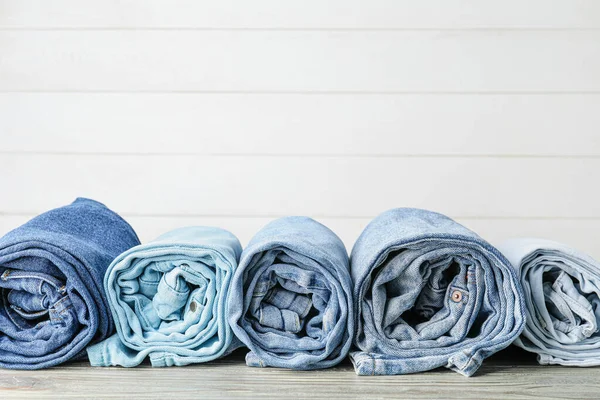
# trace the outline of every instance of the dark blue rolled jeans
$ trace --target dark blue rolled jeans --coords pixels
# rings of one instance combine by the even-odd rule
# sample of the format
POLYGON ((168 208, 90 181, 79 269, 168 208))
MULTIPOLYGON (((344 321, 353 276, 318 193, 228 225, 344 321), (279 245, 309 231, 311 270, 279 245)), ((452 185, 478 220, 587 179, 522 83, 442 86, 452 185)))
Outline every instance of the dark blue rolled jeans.
POLYGON ((445 216, 426 210, 402 208, 388 211, 375 218, 365 229, 355 244, 351 256, 351 271, 354 284, 354 296, 357 313, 357 329, 355 343, 359 350, 350 353, 357 373, 363 375, 412 373, 444 366, 467 376, 473 375, 486 357, 506 347, 518 337, 524 326, 525 314, 523 294, 514 270, 506 258, 496 249, 473 232, 445 216))
POLYGON ((36 369, 49 367, 83 356, 86 347, 109 336, 114 330, 114 325, 102 284, 105 271, 113 259, 122 252, 140 243, 137 236, 129 224, 102 204, 88 199, 79 198, 70 205, 49 211, 38 216, 0 238, 0 367, 16 369, 36 369))

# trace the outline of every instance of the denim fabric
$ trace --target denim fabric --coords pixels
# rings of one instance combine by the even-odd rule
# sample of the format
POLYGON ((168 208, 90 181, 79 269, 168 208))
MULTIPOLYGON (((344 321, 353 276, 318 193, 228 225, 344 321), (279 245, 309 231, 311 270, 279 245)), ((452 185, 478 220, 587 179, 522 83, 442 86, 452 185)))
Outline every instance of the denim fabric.
POLYGON ((22 226, 10 232, 0 239, 0 368, 35 369, 50 367, 84 355, 84 349, 89 344, 103 339, 112 334, 114 327, 102 285, 102 279, 109 264, 118 254, 139 243, 137 236, 129 225, 123 219, 100 203, 87 199, 79 198, 70 205, 49 211, 36 217, 22 226))
POLYGON ((234 276, 229 300, 229 320, 235 334, 251 350, 246 357, 247 366, 265 367, 270 366, 305 370, 331 367, 345 358, 351 345, 354 328, 350 278, 347 252, 342 242, 330 229, 307 217, 287 217, 273 221, 256 234, 242 254, 240 265, 234 276))
POLYGON ((527 321, 523 333, 514 343, 521 348, 538 354, 539 364, 557 364, 573 366, 593 366, 600 365, 600 335, 598 331, 600 316, 600 263, 586 255, 562 244, 542 239, 524 238, 508 240, 499 247, 516 269, 524 291, 527 321))
POLYGON ((135 247, 117 257, 107 271, 104 283, 110 306, 117 328, 117 334, 103 342, 87 349, 91 365, 104 366, 118 365, 126 367, 138 366, 148 355, 154 367, 178 366, 209 361, 222 356, 240 344, 233 336, 226 317, 227 297, 232 277, 242 250, 238 239, 232 234, 222 229, 209 227, 187 227, 171 231, 149 243, 135 247))
POLYGON ((470 377, 486 357, 508 346, 521 332, 525 323, 523 295, 513 268, 501 253, 474 233, 447 217, 437 213, 418 209, 402 208, 388 211, 375 218, 363 231, 352 250, 351 263, 357 324, 355 344, 359 351, 351 351, 351 359, 358 375, 379 375, 412 373, 444 366, 470 377))

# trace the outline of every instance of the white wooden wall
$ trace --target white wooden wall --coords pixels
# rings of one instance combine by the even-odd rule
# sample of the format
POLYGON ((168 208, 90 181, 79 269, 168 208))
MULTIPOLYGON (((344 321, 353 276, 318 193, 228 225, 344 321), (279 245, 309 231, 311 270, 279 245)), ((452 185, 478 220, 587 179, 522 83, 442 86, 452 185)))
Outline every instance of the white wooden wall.
POLYGON ((289 214, 305 214, 321 220, 341 236, 349 248, 368 221, 383 210, 403 205, 438 210, 459 220, 493 242, 515 235, 534 235, 561 240, 600 258, 600 0, 253 0, 53 0, 0 0, 0 235, 38 213, 85 195, 100 200, 126 217, 145 241, 171 228, 193 224, 220 225, 233 231, 244 243, 270 219, 289 214))

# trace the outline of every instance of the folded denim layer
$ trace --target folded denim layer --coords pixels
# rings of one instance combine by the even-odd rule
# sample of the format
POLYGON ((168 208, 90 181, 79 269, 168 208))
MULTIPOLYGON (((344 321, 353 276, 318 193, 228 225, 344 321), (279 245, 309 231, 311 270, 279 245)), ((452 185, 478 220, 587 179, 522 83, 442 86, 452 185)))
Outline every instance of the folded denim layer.
POLYGON ((573 366, 591 366, 600 365, 600 335, 598 331, 600 316, 600 263, 582 253, 562 244, 542 239, 525 238, 508 240, 499 247, 516 269, 524 292, 527 320, 523 333, 515 342, 519 347, 538 354, 539 364, 557 364, 573 366))
POLYGON ((404 374, 428 370, 443 366, 468 376, 474 373, 486 357, 508 346, 521 332, 525 323, 523 298, 515 272, 502 254, 471 231, 443 215, 425 210, 403 208, 388 211, 375 218, 365 229, 354 246, 351 256, 351 271, 354 284, 354 296, 357 315, 357 330, 355 343, 359 350, 351 353, 351 359, 358 375, 404 374))
POLYGON ((38 216, 0 238, 0 368, 35 369, 50 367, 84 355, 84 349, 89 344, 106 338, 115 330, 102 285, 104 274, 111 261, 120 253, 140 243, 129 224, 102 204, 92 200, 80 198, 70 205, 49 211, 38 216))
POLYGON ((350 278, 347 252, 342 242, 330 229, 307 217, 287 217, 273 221, 256 234, 242 254, 240 265, 234 276, 229 300, 229 321, 237 337, 251 350, 246 357, 248 366, 268 366, 307 370, 329 367, 335 365, 345 358, 351 345, 354 326, 350 278))
POLYGON ((237 345, 226 318, 228 290, 242 250, 238 238, 223 229, 207 227, 187 227, 171 231, 149 243, 135 247, 117 257, 108 269, 104 281, 104 285, 118 333, 103 342, 87 349, 91 365, 104 366, 118 365, 126 367, 138 366, 148 355, 153 366, 157 367, 207 362, 224 355, 237 345))

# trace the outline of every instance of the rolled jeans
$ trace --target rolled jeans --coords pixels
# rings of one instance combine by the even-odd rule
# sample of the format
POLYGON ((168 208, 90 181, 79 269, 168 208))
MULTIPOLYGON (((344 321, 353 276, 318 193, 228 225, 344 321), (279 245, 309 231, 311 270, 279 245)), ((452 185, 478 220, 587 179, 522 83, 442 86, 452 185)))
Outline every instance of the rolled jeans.
POLYGON ((563 244, 543 239, 522 238, 505 241, 499 247, 517 270, 524 291, 527 321, 523 333, 514 343, 525 350, 536 353, 540 364, 557 364, 571 366, 600 366, 600 335, 598 331, 600 318, 600 263, 583 253, 563 244))
POLYGON ((114 333, 114 325, 102 285, 102 279, 109 264, 118 254, 139 243, 137 236, 127 222, 102 204, 92 200, 79 198, 70 205, 49 211, 38 216, 0 238, 0 368, 36 369, 54 366, 69 360, 85 357, 85 347, 114 333))
POLYGON ((306 370, 330 367, 337 364, 347 356, 351 344, 354 327, 350 277, 347 252, 341 240, 328 228, 308 217, 287 217, 273 221, 256 234, 242 253, 240 265, 233 278, 229 304, 229 320, 235 335, 251 350, 246 356, 247 365, 257 367, 267 366, 306 370))
POLYGON ((210 361, 223 356, 241 344, 233 339, 233 335, 226 318, 227 300, 231 279, 241 254, 241 246, 237 238, 229 232, 219 228, 205 227, 187 227, 171 231, 148 243, 133 248, 117 257, 110 266, 105 276, 104 285, 117 329, 117 334, 98 344, 88 348, 88 355, 92 366, 115 366, 136 367, 148 356, 153 367, 179 366, 210 361))
POLYGON ((523 297, 515 272, 506 259, 499 251, 471 231, 445 216, 426 210, 402 208, 388 211, 375 218, 362 232, 351 253, 351 271, 354 284, 354 296, 357 315, 356 351, 350 352, 351 359, 358 375, 379 375, 412 373, 444 366, 467 376, 474 374, 486 357, 508 346, 521 332, 525 322, 523 297))

